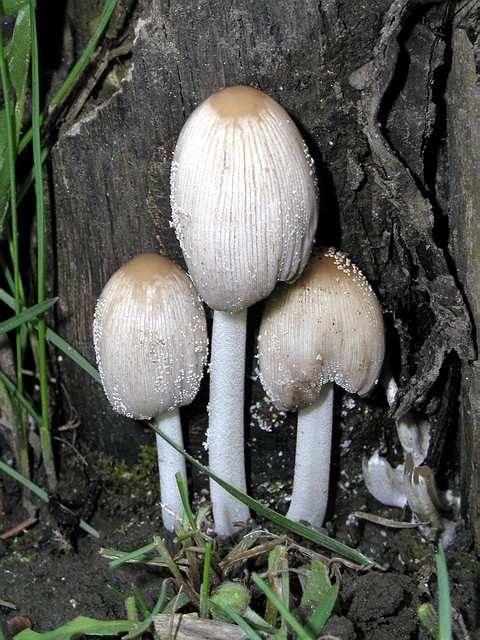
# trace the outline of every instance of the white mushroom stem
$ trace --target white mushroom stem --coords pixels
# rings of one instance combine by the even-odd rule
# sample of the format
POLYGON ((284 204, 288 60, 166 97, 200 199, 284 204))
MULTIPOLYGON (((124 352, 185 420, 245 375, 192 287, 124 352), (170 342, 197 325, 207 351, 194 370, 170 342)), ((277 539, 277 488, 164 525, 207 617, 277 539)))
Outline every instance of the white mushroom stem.
MULTIPOLYGON (((184 510, 175 476, 177 472, 181 474, 184 486, 187 487, 187 479, 185 458, 171 446, 157 433, 156 438, 157 451, 160 486, 160 499, 163 506, 167 508, 163 513, 163 522, 166 529, 173 532, 175 520, 174 514, 182 518, 184 510)), ((163 413, 155 418, 154 425, 163 432, 183 450, 183 436, 179 410, 177 406, 172 410, 163 413)))
POLYGON ((330 468, 334 388, 332 381, 324 384, 316 401, 309 406, 299 411, 297 421, 297 433, 294 476, 291 502, 287 515, 289 519, 298 522, 302 520, 308 521, 313 527, 322 527, 328 502, 328 495, 330 468))
MULTIPOLYGON (((233 313, 215 310, 213 318, 210 371, 209 421, 208 434, 209 468, 213 473, 245 494, 246 488, 244 454, 244 397, 247 311, 233 313)), ((210 490, 216 532, 221 535, 231 535, 234 531, 233 522, 247 520, 250 516, 248 507, 240 502, 215 482, 210 481, 210 490)))

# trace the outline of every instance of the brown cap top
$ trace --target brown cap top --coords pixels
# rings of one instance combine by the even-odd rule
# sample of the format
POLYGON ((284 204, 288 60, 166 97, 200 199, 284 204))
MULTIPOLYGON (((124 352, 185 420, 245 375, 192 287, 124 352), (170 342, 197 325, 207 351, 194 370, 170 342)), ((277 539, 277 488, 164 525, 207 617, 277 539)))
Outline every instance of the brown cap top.
POLYGON ((292 281, 303 270, 311 250, 317 223, 317 187, 313 162, 298 130, 284 109, 274 100, 260 91, 247 87, 229 87, 211 96, 190 115, 180 134, 172 163, 171 182, 172 221, 179 239, 190 274, 202 298, 214 309, 233 312, 239 312, 269 295, 277 281, 292 281))
POLYGON ((248 116, 257 117, 263 112, 273 100, 263 92, 254 88, 246 86, 234 86, 226 88, 211 95, 209 99, 209 104, 215 111, 220 118, 243 118, 248 116))
POLYGON ((96 358, 104 390, 113 408, 120 414, 140 419, 151 418, 177 406, 185 405, 192 401, 198 390, 207 353, 207 334, 204 310, 194 286, 185 272, 168 258, 155 254, 142 254, 130 260, 114 273, 103 289, 96 306, 93 329, 96 358))

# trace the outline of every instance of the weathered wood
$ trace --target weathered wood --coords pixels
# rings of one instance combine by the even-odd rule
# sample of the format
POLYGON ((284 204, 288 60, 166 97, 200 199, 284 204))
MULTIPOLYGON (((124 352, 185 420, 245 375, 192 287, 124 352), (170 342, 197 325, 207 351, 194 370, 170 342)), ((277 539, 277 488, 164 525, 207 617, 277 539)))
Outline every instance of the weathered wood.
MULTIPOLYGON (((467 33, 473 17, 465 13, 466 4, 463 13, 459 13, 452 36, 452 67, 447 88, 448 154, 448 177, 449 191, 448 204, 451 233, 450 248, 462 289, 469 305, 469 309, 476 329, 476 345, 479 345, 480 317, 480 155, 480 130, 478 124, 478 115, 480 111, 480 84, 475 62, 475 49, 467 33)), ((461 466, 462 486, 466 510, 473 528, 478 546, 480 546, 480 367, 478 359, 463 362, 462 382, 459 401, 461 446, 461 466)))
POLYGON ((161 615, 154 617, 154 621, 155 629, 160 638, 175 638, 175 640, 248 640, 248 635, 241 628, 233 624, 224 622, 197 618, 196 614, 188 615, 177 614, 173 615, 161 615))
MULTIPOLYGON (((470 319, 464 299, 477 294, 463 283, 460 291, 454 265, 460 245, 451 244, 453 259, 446 259, 448 236, 443 219, 452 214, 436 195, 436 168, 442 158, 442 122, 439 96, 448 71, 446 56, 452 16, 449 3, 390 2, 383 0, 363 4, 337 0, 270 0, 263 2, 208 0, 153 0, 142 7, 135 28, 132 62, 121 89, 107 101, 86 112, 62 134, 53 152, 53 226, 56 243, 57 329, 93 362, 91 326, 95 301, 108 277, 126 260, 140 251, 162 251, 183 265, 180 249, 169 223, 169 175, 171 155, 182 124, 197 104, 217 89, 234 84, 251 84, 267 92, 287 109, 301 129, 317 165, 321 195, 321 215, 317 243, 332 244, 350 255, 374 286, 386 314, 389 356, 401 390, 396 416, 412 409, 431 421, 433 436, 428 462, 436 471, 445 461, 445 439, 448 428, 458 435, 455 419, 461 363, 473 358, 470 319)), ((95 447, 127 456, 141 431, 112 413, 99 387, 65 359, 60 368, 66 390, 81 417, 83 437, 95 447)), ((357 401, 359 407, 369 404, 369 414, 352 412, 341 420, 352 447, 343 451, 341 465, 357 474, 366 441, 372 449, 392 440, 393 422, 380 389, 371 400, 357 401)), ((459 150, 452 150, 454 164, 463 165, 459 150)), ((258 429, 255 435, 259 453, 263 436, 258 429)), ((267 448, 275 449, 275 439, 270 438, 267 448)), ((471 478, 473 458, 466 473, 471 478)), ((254 385, 255 398, 263 395, 254 385)))
MULTIPOLYGON (((132 66, 121 90, 108 101, 86 115, 61 137, 53 152, 53 175, 55 187, 55 233, 58 249, 57 269, 58 293, 62 301, 58 306, 58 330, 93 362, 91 323, 95 301, 107 279, 124 261, 139 252, 160 250, 181 263, 182 257, 169 222, 169 173, 171 156, 177 136, 186 117, 196 105, 214 91, 228 84, 251 83, 269 92, 290 112, 304 132, 317 159, 321 149, 327 152, 336 134, 327 133, 328 121, 335 113, 335 105, 345 111, 333 81, 334 73, 326 68, 326 28, 332 31, 332 40, 339 36, 333 15, 320 13, 315 2, 261 3, 235 3, 227 5, 220 0, 199 3, 175 2, 150 2, 137 24, 132 66)), ((113 415, 97 386, 75 367, 63 362, 66 390, 81 416, 83 433, 92 441, 109 450, 113 447, 122 454, 131 450, 131 443, 122 448, 121 437, 126 428, 133 438, 131 425, 113 415)), ((356 62, 365 54, 355 42, 350 41, 356 62)), ((373 36, 376 17, 366 16, 371 30, 364 37, 373 36)), ((332 231, 327 231, 325 242, 333 242, 332 231)), ((352 126, 354 113, 352 102, 349 107, 352 126)))

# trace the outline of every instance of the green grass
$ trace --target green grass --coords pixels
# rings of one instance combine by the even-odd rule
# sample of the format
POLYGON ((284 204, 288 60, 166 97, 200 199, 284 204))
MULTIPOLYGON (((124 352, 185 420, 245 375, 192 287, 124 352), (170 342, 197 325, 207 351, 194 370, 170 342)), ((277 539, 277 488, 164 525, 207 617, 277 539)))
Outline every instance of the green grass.
MULTIPOLYGON (((27 413, 32 417, 39 430, 43 462, 50 492, 56 490, 57 480, 52 445, 52 431, 49 418, 47 344, 48 340, 59 348, 98 380, 98 371, 47 326, 44 314, 57 300, 45 300, 45 271, 46 259, 45 232, 46 228, 43 165, 49 151, 48 145, 43 149, 41 142, 44 116, 40 111, 41 96, 39 58, 35 9, 35 0, 1 0, 0 5, 0 17, 15 15, 13 30, 8 42, 0 32, 0 72, 4 106, 0 113, 0 227, 8 240, 8 256, 1 255, 0 266, 11 292, 0 290, 0 299, 12 309, 14 315, 0 323, 0 333, 9 333, 12 337, 16 372, 15 377, 9 378, 2 371, 0 377, 0 392, 11 409, 9 417, 15 441, 14 450, 18 452, 17 467, 24 477, 30 478, 30 457, 26 431, 27 413), (30 267, 32 273, 22 274, 20 265, 25 263, 27 256, 20 256, 20 240, 19 201, 33 184, 35 193, 36 262, 30 267), (23 365, 27 352, 34 359, 39 388, 39 408, 33 408, 25 392, 23 365), (18 183, 16 172, 16 159, 30 143, 32 151, 33 165, 30 174, 22 184, 18 183), (24 293, 23 278, 36 278, 36 302, 28 308, 24 293), (31 100, 31 127, 21 139, 20 134, 27 94, 30 90, 31 100)), ((48 106, 48 113, 56 108, 76 82, 104 33, 118 0, 106 0, 97 28, 85 50, 48 106)))

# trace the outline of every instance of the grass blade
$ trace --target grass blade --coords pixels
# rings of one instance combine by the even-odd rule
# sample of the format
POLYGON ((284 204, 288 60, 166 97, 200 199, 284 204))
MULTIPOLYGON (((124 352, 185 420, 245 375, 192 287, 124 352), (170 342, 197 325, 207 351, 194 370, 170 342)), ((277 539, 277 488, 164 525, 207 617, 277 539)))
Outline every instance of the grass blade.
POLYGON ((28 78, 30 54, 30 28, 28 0, 12 2, 3 2, 1 5, 4 15, 17 11, 14 28, 9 42, 3 47, 3 37, 0 47, 0 62, 4 103, 4 109, 0 114, 0 229, 2 228, 6 213, 7 203, 10 195, 12 222, 16 227, 16 187, 15 164, 16 152, 23 115, 28 78), (9 85, 13 91, 11 95, 9 85))
MULTIPOLYGON (((2 85, 4 108, 0 115, 0 134, 2 141, 0 151, 0 229, 2 229, 7 209, 7 203, 10 195, 11 232, 9 244, 13 263, 13 277, 14 311, 17 316, 20 312, 22 293, 19 262, 18 220, 17 209, 15 163, 16 158, 17 134, 17 127, 14 120, 15 114, 9 83, 14 87, 18 79, 11 77, 8 57, 3 45, 3 30, 0 22, 0 72, 2 85)), ((15 425, 15 437, 19 458, 18 462, 22 471, 26 476, 30 475, 27 438, 25 422, 20 415, 15 425)), ((19 393, 23 394, 22 358, 23 354, 22 343, 22 328, 18 328, 15 337, 16 383, 19 393)), ((23 29, 25 15, 28 15, 28 6, 21 6, 19 10, 14 30, 14 35, 18 24, 23 29)), ((28 66, 29 46, 26 56, 28 66)), ((27 32, 31 31, 27 22, 27 32)))
MULTIPOLYGON (((80 73, 95 49, 118 3, 118 0, 107 0, 104 6, 98 25, 87 46, 62 85, 49 104, 47 111, 49 111, 60 103, 75 82, 80 73)), ((32 139, 33 129, 29 129, 19 142, 18 153, 20 154, 32 139)), ((40 117, 40 125, 43 123, 44 117, 40 117)))
MULTIPOLYGON (((47 503, 49 502, 49 498, 48 493, 39 487, 37 485, 17 471, 0 460, 0 469, 22 484, 33 493, 47 503)), ((79 526, 86 532, 96 538, 100 536, 99 532, 83 520, 80 520, 79 526)))
POLYGON ((4 373, 0 369, 0 382, 5 386, 8 391, 29 414, 37 425, 37 426, 41 426, 41 417, 37 414, 35 410, 25 397, 24 395, 19 392, 17 388, 4 373))
POLYGON ((58 300, 58 298, 52 298, 36 304, 20 312, 20 313, 5 321, 0 323, 0 334, 6 333, 22 325, 35 319, 40 315, 52 307, 58 300))
POLYGON ((209 607, 209 600, 208 596, 209 592, 209 579, 210 573, 211 551, 211 546, 212 546, 210 542, 206 542, 205 547, 204 563, 203 572, 203 576, 201 588, 200 601, 200 617, 204 618, 208 617, 209 607))
POLYGON ((155 543, 151 543, 143 547, 135 550, 131 552, 122 553, 122 555, 116 559, 109 562, 109 568, 115 568, 129 561, 140 557, 144 559, 146 554, 157 548, 155 543))
MULTIPOLYGON (((59 349, 73 361, 88 373, 96 382, 101 383, 100 376, 97 369, 92 365, 77 351, 55 332, 47 327, 46 332, 46 339, 59 349)), ((2 301, 13 309, 14 307, 14 299, 4 290, 0 288, 0 299, 2 301)), ((34 325, 36 327, 35 322, 34 325)))
POLYGON ((252 580, 263 592, 269 601, 277 610, 287 623, 297 634, 300 640, 315 640, 315 637, 310 635, 288 609, 262 579, 254 571, 251 575, 252 580))
POLYGON ((251 640, 262 640, 260 636, 256 632, 233 608, 227 605, 218 605, 218 608, 224 613, 226 618, 233 620, 247 635, 251 640))
MULTIPOLYGON (((36 208, 37 246, 37 300, 40 305, 45 300, 45 220, 43 174, 40 134, 40 96, 39 63, 35 8, 35 0, 30 0, 30 6, 32 77, 32 126, 36 208)), ((40 393, 41 415, 42 419, 40 434, 43 461, 50 491, 56 490, 57 481, 50 429, 48 410, 48 386, 46 348, 46 326, 44 316, 40 316, 37 321, 38 339, 38 358, 37 363, 40 393)))
POLYGON ((323 598, 306 625, 306 629, 309 631, 313 638, 317 638, 327 621, 335 604, 339 590, 339 583, 335 584, 323 598))
POLYGON ((224 481, 214 474, 205 466, 181 448, 172 440, 152 423, 147 423, 150 427, 170 444, 174 449, 182 454, 189 462, 202 471, 239 500, 264 517, 280 526, 333 552, 343 556, 359 564, 367 566, 373 566, 379 569, 383 569, 377 562, 341 543, 336 541, 322 533, 298 523, 296 523, 270 509, 251 497, 242 493, 224 481))
POLYGON ((435 556, 438 584, 438 640, 452 640, 452 614, 450 596, 448 574, 443 546, 440 540, 438 553, 435 556))

